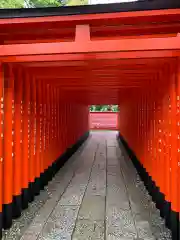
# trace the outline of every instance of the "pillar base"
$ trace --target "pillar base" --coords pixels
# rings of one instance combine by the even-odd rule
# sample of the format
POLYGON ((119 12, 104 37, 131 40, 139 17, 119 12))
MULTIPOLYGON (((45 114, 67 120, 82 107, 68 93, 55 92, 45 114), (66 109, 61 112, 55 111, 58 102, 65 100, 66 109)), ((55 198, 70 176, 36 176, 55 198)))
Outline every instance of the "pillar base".
POLYGON ((34 189, 34 182, 30 182, 29 185, 28 189, 28 193, 29 197, 28 195, 28 200, 31 204, 32 201, 34 201, 35 192, 34 189))
POLYGON ((34 195, 37 196, 40 194, 40 176, 39 178, 35 178, 34 187, 34 195))
POLYGON ((22 198, 21 196, 22 204, 21 202, 22 206, 22 209, 24 209, 28 208, 29 199, 28 201, 29 197, 28 188, 24 189, 22 189, 22 198))
POLYGON ((0 213, 0 239, 2 239, 2 213, 0 213))
POLYGON ((9 204, 3 204, 3 214, 2 221, 3 227, 5 230, 10 228, 12 224, 12 208, 13 204, 11 203, 9 204))
POLYGON ((21 202, 22 204, 21 195, 18 196, 14 196, 13 199, 13 201, 12 208, 13 206, 12 210, 12 214, 13 218, 17 218, 21 216, 21 211, 22 209, 21 202))

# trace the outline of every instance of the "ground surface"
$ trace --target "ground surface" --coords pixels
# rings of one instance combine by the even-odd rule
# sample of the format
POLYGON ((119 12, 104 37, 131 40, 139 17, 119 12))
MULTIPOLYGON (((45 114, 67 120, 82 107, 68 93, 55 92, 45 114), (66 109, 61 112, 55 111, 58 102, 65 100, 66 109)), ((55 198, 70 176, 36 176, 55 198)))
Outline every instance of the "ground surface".
POLYGON ((65 165, 58 173, 48 186, 36 199, 18 220, 14 221, 12 228, 4 233, 3 239, 14 240, 20 239, 23 240, 87 240, 103 239, 108 240, 132 240, 137 239, 152 240, 171 239, 169 231, 165 227, 164 223, 146 191, 125 151, 119 148, 116 139, 116 132, 107 132, 93 132, 88 140, 65 165))

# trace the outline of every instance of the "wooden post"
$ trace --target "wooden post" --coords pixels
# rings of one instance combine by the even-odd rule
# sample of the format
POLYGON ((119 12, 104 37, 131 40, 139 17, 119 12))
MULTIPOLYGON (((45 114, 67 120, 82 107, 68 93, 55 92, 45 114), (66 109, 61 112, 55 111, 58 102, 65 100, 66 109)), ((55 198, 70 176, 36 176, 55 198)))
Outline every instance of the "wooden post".
POLYGON ((3 175, 3 225, 4 229, 10 228, 12 224, 12 212, 13 190, 13 163, 14 159, 13 146, 13 139, 14 133, 13 126, 14 104, 14 77, 12 69, 12 66, 8 64, 4 64, 4 154, 3 175))
POLYGON ((24 71, 23 72, 23 130, 22 149, 22 157, 23 161, 22 162, 22 173, 23 171, 22 178, 22 208, 24 209, 28 207, 29 197, 29 160, 30 162, 29 154, 30 134, 30 89, 30 78, 28 73, 24 71))
POLYGON ((22 171, 22 132, 23 128, 22 123, 22 97, 23 85, 22 87, 23 82, 22 77, 22 73, 20 68, 16 68, 14 72, 15 79, 14 84, 15 107, 14 120, 14 158, 13 165, 14 173, 13 180, 14 178, 13 193, 13 217, 16 218, 20 216, 21 214, 21 201, 22 181, 22 174, 24 174, 22 171))
POLYGON ((3 66, 4 65, 0 64, 0 240, 2 236, 2 214, 3 208, 2 210, 3 202, 3 193, 4 189, 3 182, 3 173, 4 155, 3 143, 4 135, 3 137, 4 129, 4 71, 3 66))

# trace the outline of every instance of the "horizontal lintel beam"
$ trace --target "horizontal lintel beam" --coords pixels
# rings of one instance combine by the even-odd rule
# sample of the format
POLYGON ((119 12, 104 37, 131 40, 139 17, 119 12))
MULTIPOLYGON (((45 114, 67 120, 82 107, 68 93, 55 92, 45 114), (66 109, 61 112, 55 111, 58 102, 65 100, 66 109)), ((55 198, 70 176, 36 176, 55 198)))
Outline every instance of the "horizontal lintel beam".
POLYGON ((102 53, 91 53, 83 54, 85 53, 79 54, 53 54, 43 55, 45 54, 36 55, 6 56, 1 56, 0 54, 0 61, 3 62, 9 62, 14 63, 12 62, 23 63, 30 63, 35 62, 33 63, 44 62, 57 62, 62 61, 66 62, 73 61, 81 61, 86 62, 84 61, 109 60, 127 60, 134 59, 143 59, 145 63, 148 58, 165 58, 180 57, 180 50, 164 50, 156 51, 158 50, 154 50, 150 51, 132 51, 124 52, 102 53))
POLYGON ((180 37, 172 37, 170 38, 159 38, 137 39, 131 39, 113 40, 93 41, 89 41, 81 42, 81 45, 77 42, 69 42, 53 43, 23 44, 1 45, 0 48, 0 56, 21 56, 51 54, 62 54, 95 53, 121 52, 138 51, 151 51, 156 50, 154 51, 163 50, 180 50, 180 37))

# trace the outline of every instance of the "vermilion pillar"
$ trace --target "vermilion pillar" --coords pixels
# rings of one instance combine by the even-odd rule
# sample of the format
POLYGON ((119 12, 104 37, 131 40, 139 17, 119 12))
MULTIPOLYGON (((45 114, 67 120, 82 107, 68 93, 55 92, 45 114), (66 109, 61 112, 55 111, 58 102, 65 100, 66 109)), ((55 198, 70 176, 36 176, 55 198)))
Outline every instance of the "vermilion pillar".
POLYGON ((43 123, 44 119, 43 112, 44 107, 43 102, 43 86, 42 81, 39 81, 37 82, 38 86, 37 96, 39 108, 39 158, 40 164, 39 162, 40 172, 39 176, 41 180, 39 184, 40 184, 40 189, 42 189, 44 188, 43 177, 44 168, 43 157, 44 146, 43 143, 44 142, 43 135, 43 129, 44 125, 43 123))
POLYGON ((23 83, 23 79, 22 72, 20 68, 16 68, 15 70, 14 68, 14 77, 15 75, 14 82, 14 98, 15 102, 14 123, 14 156, 13 167, 14 171, 13 178, 13 217, 19 217, 21 214, 21 203, 22 183, 22 176, 24 173, 22 170, 22 160, 23 162, 22 153, 22 146, 23 130, 22 105, 22 101, 23 83))
POLYGON ((171 193, 170 191, 171 201, 171 210, 170 219, 166 221, 169 223, 169 224, 173 234, 173 238, 177 237, 177 240, 180 236, 178 231, 177 233, 179 225, 179 209, 178 204, 179 206, 178 200, 178 196, 180 193, 178 193, 178 123, 178 111, 177 106, 178 88, 179 84, 178 79, 178 61, 174 61, 171 66, 171 83, 170 87, 171 107, 171 117, 170 119, 171 123, 170 128, 171 126, 171 138, 170 151, 171 149, 170 173, 171 177, 170 181, 170 185, 171 193))
POLYGON ((4 134, 4 71, 2 64, 0 64, 0 239, 2 235, 2 212, 3 196, 3 192, 4 188, 3 183, 3 170, 4 154, 3 144, 4 134))
POLYGON ((13 146, 13 142, 14 132, 13 128, 14 102, 14 78, 12 66, 8 64, 4 64, 4 118, 4 152, 3 173, 3 227, 6 229, 10 227, 12 223, 12 211, 13 189, 13 163, 14 159, 13 146))
POLYGON ((29 147, 30 135, 29 131, 30 127, 30 80, 29 76, 27 72, 23 71, 22 75, 23 77, 23 130, 22 149, 22 160, 23 158, 22 165, 22 173, 23 171, 22 178, 22 208, 24 209, 28 207, 29 195, 29 160, 30 162, 29 153, 29 147))
POLYGON ((35 183, 36 165, 36 125, 36 83, 34 78, 32 77, 30 77, 30 142, 29 151, 30 155, 29 166, 29 200, 30 202, 34 200, 34 196, 36 191, 35 188, 36 184, 35 183))
POLYGON ((42 163, 43 171, 41 175, 42 181, 42 188, 47 184, 46 175, 45 173, 47 169, 47 162, 46 164, 47 158, 47 134, 46 136, 47 128, 47 115, 46 117, 47 111, 47 102, 46 104, 47 92, 46 85, 43 81, 42 83, 42 159, 43 157, 42 163))
POLYGON ((41 144, 41 116, 42 112, 41 105, 41 91, 42 91, 41 87, 41 83, 40 81, 36 81, 36 134, 35 138, 36 152, 36 158, 35 179, 36 185, 35 194, 39 194, 40 188, 40 182, 41 164, 41 148, 40 150, 41 144))

